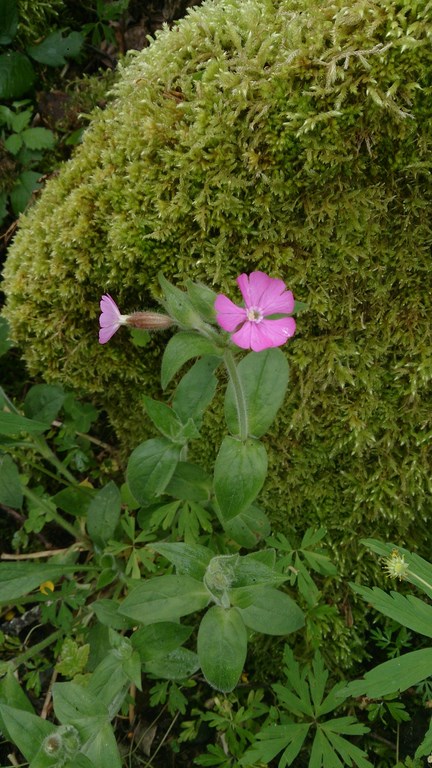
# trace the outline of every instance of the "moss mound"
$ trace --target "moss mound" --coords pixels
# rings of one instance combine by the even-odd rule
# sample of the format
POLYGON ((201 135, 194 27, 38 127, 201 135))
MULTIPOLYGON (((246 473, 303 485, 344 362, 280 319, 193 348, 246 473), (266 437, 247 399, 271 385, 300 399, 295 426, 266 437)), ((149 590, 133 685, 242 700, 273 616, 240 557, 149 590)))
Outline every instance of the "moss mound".
POLYGON ((124 65, 113 103, 96 116, 75 156, 47 186, 38 202, 23 220, 4 269, 5 312, 31 371, 89 394, 105 405, 120 433, 127 437, 141 429, 141 391, 156 391, 160 340, 145 351, 135 350, 121 332, 103 349, 97 342, 98 299, 108 290, 126 312, 154 305, 158 269, 174 280, 202 279, 236 298, 233 279, 240 272, 259 268, 281 278, 310 309, 299 317, 297 338, 287 348, 293 371, 292 388, 277 429, 271 436, 271 474, 264 493, 277 527, 325 524, 343 570, 351 576, 367 567, 358 558, 356 536, 378 536, 430 547, 430 480, 431 277, 432 21, 428 0, 226 0, 204 4, 124 65))

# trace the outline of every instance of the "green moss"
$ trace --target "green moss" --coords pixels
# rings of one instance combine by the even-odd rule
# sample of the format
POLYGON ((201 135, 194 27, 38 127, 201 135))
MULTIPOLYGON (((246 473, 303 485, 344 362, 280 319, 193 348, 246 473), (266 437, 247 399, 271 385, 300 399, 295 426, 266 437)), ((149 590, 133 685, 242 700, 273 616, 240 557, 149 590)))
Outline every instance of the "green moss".
MULTIPOLYGON (((116 99, 95 118, 75 156, 47 186, 36 206, 24 218, 6 264, 3 287, 7 295, 6 315, 31 370, 84 392, 104 404, 120 434, 133 445, 145 428, 139 394, 156 389, 161 341, 144 352, 134 349, 121 332, 104 348, 97 343, 98 298, 109 290, 125 312, 154 305, 157 271, 178 282, 187 276, 205 281, 237 298, 234 279, 239 272, 259 268, 285 280, 298 299, 308 302, 308 311, 299 316, 298 334, 286 348, 292 365, 292 387, 278 425, 270 437, 271 471, 264 495, 276 527, 325 524, 344 576, 364 578, 369 570, 356 545, 361 535, 395 539, 430 551, 430 477, 431 281, 432 22, 427 0, 357 0, 228 0, 196 8, 172 30, 163 29, 148 49, 129 58, 115 87, 116 99)), ((209 435, 217 431, 217 419, 209 419, 209 435)))

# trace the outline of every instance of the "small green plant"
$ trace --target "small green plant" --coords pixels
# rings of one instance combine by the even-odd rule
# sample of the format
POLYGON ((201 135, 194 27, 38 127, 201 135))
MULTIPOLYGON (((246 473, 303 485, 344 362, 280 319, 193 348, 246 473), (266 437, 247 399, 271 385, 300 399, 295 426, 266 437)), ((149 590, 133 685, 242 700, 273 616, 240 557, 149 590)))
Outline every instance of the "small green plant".
MULTIPOLYGON (((55 144, 55 137, 52 131, 45 127, 32 127, 33 111, 30 100, 12 102, 11 106, 0 105, 0 141, 4 149, 9 155, 9 172, 6 176, 4 187, 0 192, 0 225, 8 213, 8 204, 15 217, 24 211, 33 193, 41 186, 40 179, 43 173, 34 168, 42 159, 44 150, 51 150, 55 144), (9 175, 9 183, 6 182, 9 175)), ((7 164, 7 158, 3 156, 2 164, 7 164)))
MULTIPOLYGON (((363 680, 348 683, 342 694, 354 696, 366 696, 371 699, 380 699, 386 702, 385 697, 390 697, 385 704, 390 712, 389 701, 392 701, 391 712, 393 718, 405 719, 404 712, 393 699, 395 693, 403 691, 426 681, 431 677, 432 661, 432 646, 403 654, 381 664, 366 673, 363 680)), ((392 620, 398 622, 403 626, 428 638, 432 638, 432 605, 414 595, 405 595, 392 590, 389 594, 377 587, 370 588, 351 583, 352 589, 377 610, 392 620)), ((368 548, 382 557, 385 570, 391 578, 406 581, 422 591, 430 601, 432 597, 432 565, 417 555, 405 549, 371 539, 362 541, 368 548)), ((416 750, 415 759, 432 754, 432 722, 423 741, 416 750)))
POLYGON ((345 683, 338 683, 328 690, 328 672, 325 668, 321 654, 317 652, 312 663, 301 666, 295 659, 292 650, 285 645, 284 654, 284 682, 272 685, 277 698, 277 709, 274 713, 273 723, 269 724, 257 734, 256 741, 239 761, 239 765, 249 768, 259 761, 266 764, 279 755, 278 768, 285 768, 294 764, 296 759, 302 752, 309 755, 308 768, 339 768, 343 765, 372 768, 365 752, 351 741, 351 737, 357 737, 367 732, 368 728, 362 724, 353 715, 329 717, 329 713, 336 712, 348 695, 344 697, 340 694, 345 683))
POLYGON ((37 78, 37 72, 32 62, 52 67, 65 66, 67 58, 76 58, 80 53, 84 38, 80 32, 71 32, 65 37, 59 29, 51 32, 41 41, 27 47, 25 51, 15 50, 14 43, 19 25, 19 13, 16 0, 0 0, 0 46, 5 52, 0 53, 0 102, 17 99, 28 93, 32 88, 37 78))
MULTIPOLYGON (((261 439, 273 421, 284 398, 288 381, 288 364, 279 347, 294 330, 294 300, 282 282, 254 272, 249 290, 264 284, 269 298, 247 311, 199 284, 189 283, 183 292, 160 277, 165 315, 149 311, 123 316, 109 296, 102 297, 100 341, 105 344, 122 324, 135 329, 134 343, 145 344, 144 331, 179 326, 167 344, 160 371, 163 389, 170 387, 170 405, 144 396, 146 413, 159 434, 136 447, 127 463, 126 482, 120 486, 111 478, 96 489, 87 478, 92 465, 84 452, 85 482, 76 476, 77 425, 88 430, 94 410, 89 415, 58 385, 36 385, 28 391, 21 410, 1 390, 0 433, 0 503, 24 514, 23 537, 42 534, 49 524, 61 527, 70 543, 48 559, 0 563, 1 603, 24 611, 29 603, 38 608, 38 620, 50 630, 38 643, 9 656, 2 667, 5 678, 0 714, 4 730, 34 768, 52 765, 117 766, 119 762, 110 722, 126 701, 129 686, 141 686, 141 675, 169 681, 151 695, 185 708, 184 695, 176 683, 187 685, 198 675, 223 694, 235 689, 246 661, 248 641, 254 634, 285 635, 302 628, 303 612, 282 586, 292 575, 288 562, 279 563, 275 548, 261 548, 261 542, 269 533, 269 522, 256 502, 267 472, 267 451, 261 439), (188 458, 189 443, 199 437, 204 415, 216 392, 218 368, 224 368, 229 378, 225 393, 225 420, 229 434, 222 439, 212 474, 188 458), (41 685, 37 658, 51 649, 57 673, 73 680, 53 685, 54 712, 61 726, 40 721, 10 681, 12 672, 27 664, 29 685, 41 685), (255 347, 239 361, 232 352, 230 334, 216 330, 216 308, 218 324, 233 326, 233 340, 243 348, 255 347), (174 388, 172 382, 187 362, 190 367, 174 388), (15 724, 25 718, 26 734, 20 734, 15 724), (264 321, 255 333, 258 314, 264 321), (67 430, 67 421, 72 415, 73 430, 67 430), (56 454, 66 448, 63 462, 56 454), (79 560, 80 553, 86 553, 85 565, 79 560)), ((233 760, 252 742, 252 732, 241 724, 256 719, 267 711, 252 694, 247 709, 234 711, 222 697, 218 713, 211 713, 211 726, 223 734, 233 760)), ((320 573, 332 573, 328 559, 315 548, 323 533, 305 539, 302 553, 320 573)), ((302 591, 307 599, 307 569, 304 565, 302 591)), ((245 293, 247 275, 238 279, 245 293)), ((317 591, 308 602, 316 603, 317 591)))
POLYGON ((82 28, 82 32, 85 36, 90 38, 92 45, 99 47, 104 40, 110 43, 115 43, 115 35, 111 23, 119 21, 128 9, 130 0, 96 0, 96 5, 94 11, 96 15, 96 20, 84 24, 82 28))

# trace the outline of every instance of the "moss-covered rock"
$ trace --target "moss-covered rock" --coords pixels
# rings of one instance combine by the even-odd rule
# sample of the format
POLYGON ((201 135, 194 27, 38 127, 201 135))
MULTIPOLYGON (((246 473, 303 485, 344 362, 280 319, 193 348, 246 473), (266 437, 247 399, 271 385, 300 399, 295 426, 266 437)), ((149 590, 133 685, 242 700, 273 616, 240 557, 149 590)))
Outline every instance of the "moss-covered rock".
POLYGON ((277 527, 325 524, 345 574, 365 568, 357 553, 357 538, 364 534, 430 545, 431 321, 432 186, 430 177, 432 140, 432 20, 429 0, 228 0, 205 3, 170 31, 165 28, 148 49, 128 59, 116 89, 116 100, 95 118, 75 156, 47 186, 39 201, 23 220, 6 265, 3 287, 7 295, 6 315, 31 371, 85 392, 105 404, 119 432, 128 435, 141 421, 140 392, 156 388, 160 340, 143 352, 132 347, 123 332, 102 348, 97 341, 98 299, 108 290, 126 312, 154 305, 157 271, 178 282, 187 276, 206 281, 236 298, 235 275, 258 268, 284 279, 297 298, 308 302, 309 309, 299 317, 297 337, 286 347, 292 363, 292 387, 276 430, 271 434, 271 472, 264 496, 277 527))

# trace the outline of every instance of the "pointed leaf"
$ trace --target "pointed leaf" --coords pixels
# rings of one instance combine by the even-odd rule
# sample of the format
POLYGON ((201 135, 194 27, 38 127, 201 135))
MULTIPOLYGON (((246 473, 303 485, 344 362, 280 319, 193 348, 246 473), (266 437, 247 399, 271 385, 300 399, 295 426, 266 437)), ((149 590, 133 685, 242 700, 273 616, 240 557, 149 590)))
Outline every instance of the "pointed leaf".
POLYGON ((137 649, 143 662, 153 661, 166 656, 185 642, 189 637, 193 630, 193 626, 185 626, 175 622, 160 622, 158 623, 142 627, 133 633, 131 640, 133 647, 137 649))
POLYGON ((202 583, 188 576, 165 575, 156 578, 148 579, 139 583, 129 594, 125 599, 120 609, 120 613, 130 617, 145 625, 166 621, 175 621, 182 616, 201 610, 206 606, 209 600, 209 593, 202 583))
POLYGON ((87 530, 88 534, 94 543, 102 547, 112 538, 120 518, 121 508, 121 496, 120 491, 114 482, 112 480, 94 496, 89 505, 87 512, 87 530))
MULTIPOLYGON (((245 608, 239 607, 239 611, 246 626, 255 631, 271 635, 283 635, 292 633, 304 626, 304 614, 294 601, 286 594, 270 587, 258 587, 249 591, 256 593, 253 601, 245 608)), ((239 605, 239 594, 242 590, 231 590, 230 594, 234 605, 239 605)))
POLYGON ((371 698, 378 698, 397 691, 403 691, 430 677, 432 673, 432 648, 428 648, 411 652, 383 663, 366 673, 363 680, 352 681, 340 693, 355 697, 365 695, 371 698))
POLYGON ((32 65, 29 59, 22 53, 15 51, 10 51, 0 55, 0 100, 6 100, 19 98, 29 91, 33 84, 35 77, 35 73, 32 65))
POLYGON ((416 597, 411 595, 405 596, 393 591, 389 594, 385 592, 377 587, 368 588, 349 583, 352 589, 377 610, 392 619, 412 630, 428 637, 432 637, 432 607, 416 597))
POLYGON ((198 632, 197 646, 199 659, 202 671, 208 683, 213 687, 225 693, 234 689, 241 675, 246 657, 247 647, 247 631, 239 612, 235 607, 227 609, 215 605, 210 608, 202 619, 198 632))
POLYGON ((168 343, 165 349, 162 361, 161 372, 161 380, 162 388, 165 389, 175 375, 182 367, 186 362, 195 357, 200 357, 208 355, 222 357, 222 353, 214 342, 192 331, 190 332, 180 332, 173 336, 168 343))
POLYGON ((24 402, 24 413, 27 418, 36 420, 50 425, 57 417, 65 399, 65 393, 62 387, 58 385, 39 384, 31 387, 26 396, 24 402))
MULTIPOLYGON (((273 348, 258 353, 252 352, 242 359, 237 365, 237 369, 247 405, 249 435, 257 438, 262 436, 268 429, 273 422, 277 413, 283 402, 288 384, 288 364, 285 356, 280 349, 273 348)), ((231 381, 227 387, 225 399, 225 414, 226 422, 231 433, 235 435, 239 435, 239 427, 234 389, 231 381)))
POLYGON ((215 493, 223 521, 232 519, 250 507, 252 503, 256 498, 264 483, 267 471, 267 454, 264 446, 258 441, 250 439, 244 442, 229 436, 225 436, 215 462, 214 477, 214 485, 215 493))
POLYGON ((207 567, 214 554, 214 552, 206 547, 196 544, 188 544, 181 542, 157 542, 150 545, 152 549, 161 554, 175 566, 178 575, 187 575, 202 582, 207 567))
POLYGON ((22 487, 18 469, 10 456, 0 454, 0 503, 5 505, 14 509, 20 509, 22 505, 23 497, 22 487))
POLYGON ((171 478, 179 461, 181 448, 165 438, 156 438, 142 443, 134 450, 130 456, 127 468, 127 480, 131 493, 140 504, 147 504, 163 493, 171 478))
POLYGON ((158 677, 175 680, 181 680, 191 677, 199 669, 200 665, 197 654, 185 648, 177 648, 164 657, 161 657, 145 663, 145 673, 154 675, 158 677))
POLYGON ((172 401, 172 405, 179 418, 185 423, 190 417, 199 424, 203 414, 212 401, 216 391, 218 381, 213 371, 219 366, 221 361, 219 357, 211 356, 205 356, 195 362, 188 372, 183 376, 177 387, 172 401))
POLYGON ((52 723, 51 723, 26 710, 20 709, 16 709, 0 702, 0 715, 10 740, 14 742, 27 761, 31 761, 37 753, 43 740, 57 729, 52 723))

